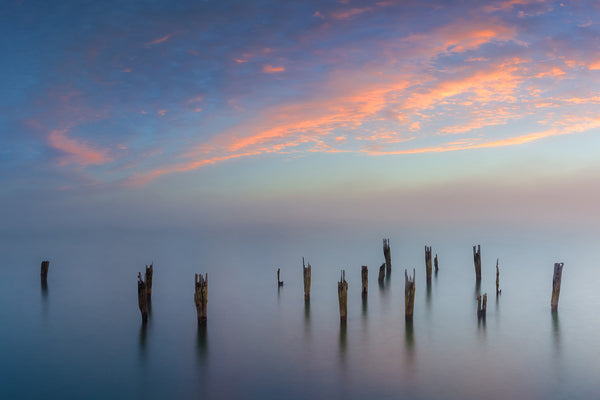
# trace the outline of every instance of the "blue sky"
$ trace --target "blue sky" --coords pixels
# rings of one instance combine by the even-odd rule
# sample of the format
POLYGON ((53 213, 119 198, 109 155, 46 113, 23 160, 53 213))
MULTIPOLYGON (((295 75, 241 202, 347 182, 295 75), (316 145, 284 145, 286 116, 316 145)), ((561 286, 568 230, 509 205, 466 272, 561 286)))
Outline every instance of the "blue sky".
POLYGON ((102 224, 135 225, 151 219, 158 225, 234 224, 264 222, 294 224, 309 221, 396 223, 455 223, 456 215, 476 214, 463 223, 562 224, 593 225, 597 222, 600 134, 600 9, 597 2, 559 2, 528 0, 433 2, 380 1, 280 2, 246 1, 181 1, 175 5, 165 1, 47 2, 22 0, 5 2, 0 12, 0 41, 6 61, 0 65, 3 95, 0 100, 2 207, 6 226, 102 224), (379 205, 397 209, 391 218, 379 205))

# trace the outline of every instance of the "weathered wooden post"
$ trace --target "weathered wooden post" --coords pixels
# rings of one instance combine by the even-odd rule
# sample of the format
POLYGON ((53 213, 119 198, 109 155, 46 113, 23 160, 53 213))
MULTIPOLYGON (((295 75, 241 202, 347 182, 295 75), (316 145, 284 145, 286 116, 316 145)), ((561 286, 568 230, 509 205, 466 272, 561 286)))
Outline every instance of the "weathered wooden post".
POLYGON ((473 252, 474 262, 476 277, 476 281, 479 282, 481 281, 481 260, 480 245, 476 245, 478 246, 473 246, 473 252))
POLYGON ((432 272, 432 263, 431 250, 431 246, 425 246, 425 253, 426 273, 426 278, 427 282, 431 282, 432 272))
POLYGON ((148 267, 146 264, 145 273, 145 280, 147 295, 148 299, 151 299, 152 292, 152 288, 153 268, 153 263, 148 267))
POLYGON ((557 311, 560 291, 562 274, 562 270, 565 263, 560 262, 560 263, 554 263, 553 286, 551 301, 551 311, 557 311))
POLYGON ((277 273, 277 275, 278 287, 283 286, 284 282, 280 280, 280 268, 278 268, 277 273))
POLYGON ((41 283, 43 287, 47 286, 47 278, 49 267, 49 261, 47 260, 41 262, 41 283))
POLYGON ((146 323, 148 319, 147 290, 146 285, 142 277, 141 273, 138 273, 138 304, 141 314, 143 323, 146 323))
POLYGON ((368 267, 366 266, 362 266, 361 268, 361 272, 362 288, 361 293, 363 298, 367 298, 366 297, 368 293, 368 267))
POLYGON ((347 296, 348 284, 345 278, 345 272, 343 269, 341 272, 341 279, 338 283, 338 296, 339 300, 340 320, 341 324, 345 324, 347 319, 347 296))
POLYGON ((501 290, 499 288, 499 267, 498 262, 499 264, 499 260, 497 257, 496 272, 496 291, 497 297, 501 292, 501 290))
POLYGON ((302 260, 303 262, 303 275, 304 287, 305 301, 308 302, 310 301, 311 275, 311 267, 310 263, 308 263, 308 267, 305 267, 305 266, 304 256, 302 260))
POLYGON ((195 288, 194 299, 197 311, 198 324, 205 324, 207 320, 207 285, 208 287, 207 278, 207 272, 204 277, 202 274, 195 274, 195 288))
POLYGON ((438 259, 437 254, 436 252, 434 259, 434 264, 435 272, 436 276, 438 272, 439 267, 438 269, 438 259))
POLYGON ((383 239, 383 251, 385 259, 386 271, 388 278, 391 273, 391 255, 389 242, 389 238, 387 239, 383 239))
POLYGON ((486 315, 487 294, 486 292, 483 296, 479 295, 477 297, 478 304, 478 308, 477 313, 478 319, 485 319, 486 315))
POLYGON ((413 274, 412 281, 408 276, 406 268, 405 270, 405 319, 412 320, 413 316, 414 305, 415 289, 415 269, 413 269, 413 274))
POLYGON ((379 269, 378 282, 381 286, 383 284, 385 276, 385 271, 386 265, 384 262, 380 267, 379 269))

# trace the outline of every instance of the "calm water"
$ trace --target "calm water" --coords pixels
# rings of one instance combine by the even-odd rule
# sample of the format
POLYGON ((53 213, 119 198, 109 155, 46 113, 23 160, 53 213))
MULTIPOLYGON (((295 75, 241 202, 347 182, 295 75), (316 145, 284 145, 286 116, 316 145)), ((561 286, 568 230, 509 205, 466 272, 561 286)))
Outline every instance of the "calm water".
POLYGON ((181 233, 146 234, 117 232, 2 237, 0 247, 0 398, 8 398, 347 398, 499 398, 599 398, 600 343, 597 339, 600 331, 600 269, 599 238, 560 236, 498 234, 483 236, 437 235, 435 241, 401 232, 344 233, 266 234, 253 232, 228 235, 181 233), (151 317, 144 330, 137 305, 137 272, 153 261, 155 266, 151 317), (194 273, 208 272, 209 285, 208 322, 206 329, 198 329, 193 299, 194 273), (472 244, 482 244, 483 279, 480 290, 489 294, 486 323, 477 322, 472 244), (416 267, 416 293, 413 325, 404 321, 404 271, 416 267), (337 299, 337 285, 340 269, 345 268, 349 284, 347 328, 340 328, 337 299), (554 261, 565 262, 558 314, 552 316, 549 305, 554 261), (391 237, 393 274, 381 288, 377 282, 378 267, 383 261, 381 238, 391 237), (428 288, 425 281, 424 244, 432 245, 440 260, 440 271, 428 288), (312 292, 310 306, 304 305, 301 260, 304 255, 312 265, 312 292), (369 296, 365 304, 360 297, 360 265, 369 266, 369 296), (47 292, 41 289, 39 274, 41 259, 51 260, 47 292), (500 257, 500 298, 495 297, 495 257, 500 257), (285 286, 277 290, 276 269, 280 267, 285 286))

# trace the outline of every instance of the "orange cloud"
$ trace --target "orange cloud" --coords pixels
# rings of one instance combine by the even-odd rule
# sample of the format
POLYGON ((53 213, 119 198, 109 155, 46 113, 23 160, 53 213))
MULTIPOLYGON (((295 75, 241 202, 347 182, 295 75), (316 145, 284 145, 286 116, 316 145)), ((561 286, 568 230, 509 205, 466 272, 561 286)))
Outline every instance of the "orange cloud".
POLYGON ((284 72, 286 68, 282 67, 274 67, 270 65, 266 65, 264 66, 263 67, 263 72, 268 73, 273 73, 284 72))
POLYGON ((167 41, 174 35, 172 34, 167 34, 167 35, 160 37, 146 44, 149 45, 154 45, 166 42, 167 41))
POLYGON ((53 148, 66 154, 59 159, 59 165, 64 166, 73 164, 77 164, 81 166, 98 165, 109 163, 114 160, 109 155, 108 149, 97 149, 92 145, 79 139, 71 138, 67 135, 68 129, 57 129, 50 132, 47 138, 48 144, 53 148))

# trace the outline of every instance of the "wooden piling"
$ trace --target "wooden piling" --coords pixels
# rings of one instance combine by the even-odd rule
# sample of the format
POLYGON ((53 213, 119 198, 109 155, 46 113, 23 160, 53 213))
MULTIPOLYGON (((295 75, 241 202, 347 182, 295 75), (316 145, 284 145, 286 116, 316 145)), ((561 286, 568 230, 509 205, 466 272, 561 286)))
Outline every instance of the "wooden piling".
POLYGON ((338 283, 338 296, 339 302, 340 318, 340 322, 345 325, 347 318, 347 296, 348 284, 345 278, 345 272, 343 269, 341 272, 341 279, 338 283))
POLYGON ((141 314, 143 323, 146 323, 148 319, 148 307, 147 288, 146 284, 142 278, 141 271, 138 274, 138 304, 141 314))
POLYGON ((425 246, 425 253, 426 273, 426 278, 427 282, 431 282, 432 272, 432 263, 431 250, 431 246, 425 246))
POLYGON ((378 282, 381 286, 384 282, 386 265, 384 262, 380 267, 379 269, 378 282))
POLYGON ((412 281, 409 277, 405 268, 405 318, 408 320, 412 320, 413 316, 414 305, 415 289, 415 269, 413 269, 413 274, 412 281))
POLYGON ((480 282, 481 280, 481 260, 480 245, 476 245, 478 246, 473 246, 473 252, 474 262, 476 277, 476 281, 480 282))
POLYGON ((204 277, 202 274, 195 274, 195 288, 194 299, 197 311, 198 324, 205 324, 207 320, 207 288, 208 284, 207 279, 207 272, 204 277))
POLYGON ((391 255, 389 242, 389 238, 387 239, 383 239, 383 251, 385 259, 386 271, 388 275, 388 277, 391 273, 391 255))
POLYGON ((477 296, 478 306, 477 313, 478 319, 485 319, 486 315, 487 297, 487 293, 486 293, 482 295, 484 296, 479 295, 477 296))
POLYGON ((562 270, 565 263, 560 262, 560 263, 554 263, 553 286, 551 301, 551 311, 557 311, 560 291, 562 274, 562 270))
POLYGON ((366 297, 368 293, 368 267, 366 266, 362 266, 361 269, 361 273, 362 287, 361 294, 363 298, 367 298, 366 297))
POLYGON ((41 275, 41 281, 42 285, 46 285, 47 283, 47 278, 49 267, 49 261, 47 260, 41 262, 41 272, 40 277, 41 275))
POLYGON ((305 266, 304 256, 302 259, 303 263, 303 273, 304 289, 305 301, 310 301, 311 276, 311 267, 310 263, 308 263, 308 267, 305 266))
POLYGON ((151 266, 146 265, 145 272, 145 280, 147 295, 148 299, 150 299, 152 294, 152 288, 153 268, 153 263, 149 265, 151 266))
POLYGON ((497 297, 501 292, 501 290, 499 288, 499 260, 497 257, 496 270, 496 291, 497 297))
POLYGON ((438 269, 438 259, 437 254, 436 252, 434 259, 434 264, 435 272, 436 276, 438 272, 439 267, 438 269))
POLYGON ((278 287, 283 286, 284 282, 280 280, 280 268, 278 268, 277 273, 277 275, 278 287))

